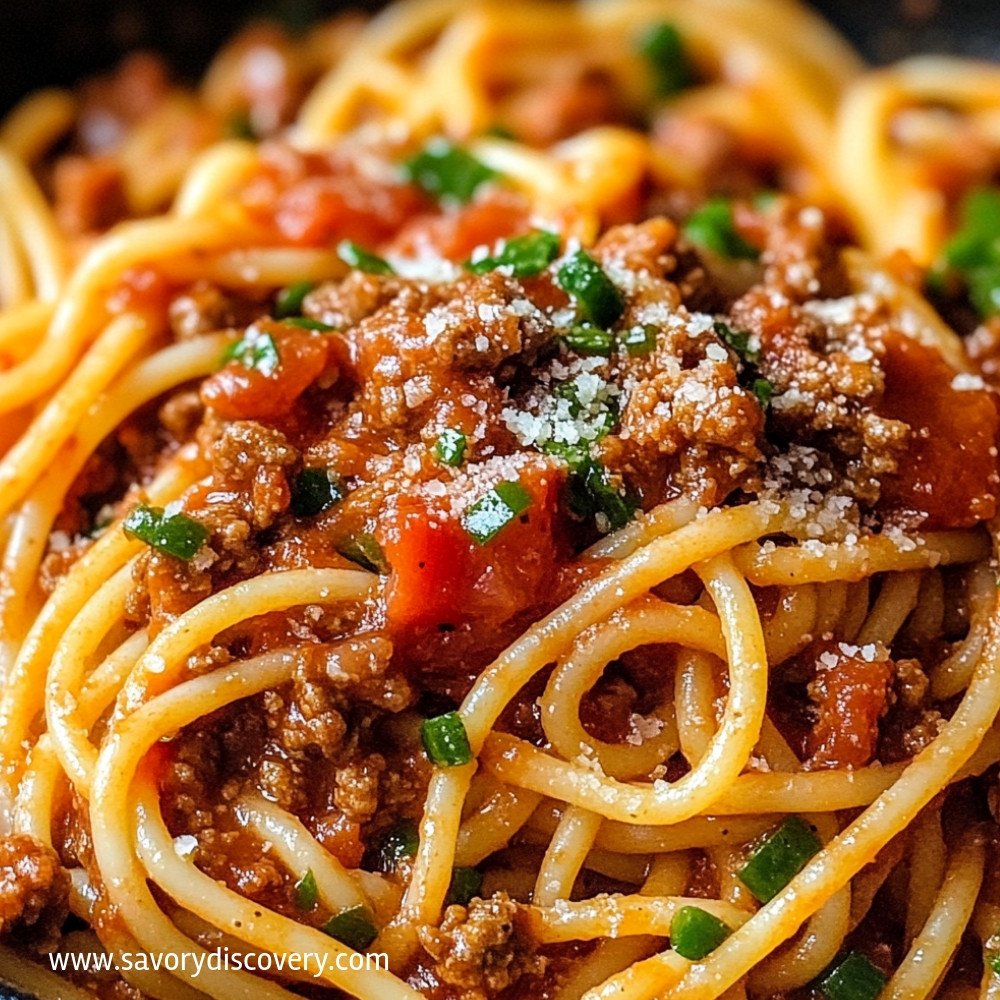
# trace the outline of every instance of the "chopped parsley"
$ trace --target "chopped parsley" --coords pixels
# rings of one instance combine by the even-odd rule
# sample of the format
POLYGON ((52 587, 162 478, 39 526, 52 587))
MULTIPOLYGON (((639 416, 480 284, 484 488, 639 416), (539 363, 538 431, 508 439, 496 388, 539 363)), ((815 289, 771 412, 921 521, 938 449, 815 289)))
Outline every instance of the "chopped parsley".
POLYGON ((303 469, 295 479, 292 486, 291 511, 296 518, 306 518, 320 514, 344 498, 346 492, 341 481, 324 468, 312 467, 303 469))
POLYGON ((353 268, 369 274, 385 276, 395 274, 394 269, 385 259, 365 249, 355 242, 346 239, 341 241, 337 248, 337 255, 344 263, 353 268))
POLYGON ((751 332, 743 330, 735 330, 723 321, 715 321, 712 328, 723 343, 737 354, 741 360, 753 363, 757 361, 759 356, 759 351, 751 347, 751 332))
POLYGON ((315 282, 309 281, 300 281, 281 289, 276 297, 274 313, 275 318, 284 319, 301 315, 305 298, 316 286, 315 282))
POLYGON ((355 951, 363 951, 369 947, 377 936, 377 929, 370 913, 365 906, 358 906, 346 910, 332 917, 322 928, 325 933, 355 951))
POLYGON ((709 200, 691 215, 683 229, 684 234, 691 243, 713 252, 722 257, 733 259, 756 260, 759 256, 758 250, 741 236, 735 227, 731 202, 727 198, 717 197, 709 200))
POLYGON ((263 376, 270 376, 278 369, 281 360, 277 345, 272 335, 254 326, 250 326, 242 338, 226 348, 220 361, 223 365, 233 362, 238 362, 248 369, 260 372, 263 376))
POLYGON ((756 377, 751 384, 751 390, 758 400, 762 408, 766 410, 770 404, 774 394, 774 388, 770 381, 762 377, 756 377))
POLYGON ((294 885, 294 899, 297 908, 302 911, 308 911, 314 909, 318 900, 318 886, 312 869, 308 869, 294 885))
POLYGON ((318 320, 303 316, 292 316, 282 320, 283 323, 302 329, 314 332, 332 332, 335 328, 330 325, 318 320))
POLYGON ((530 494, 516 481, 506 481, 500 483, 468 508, 462 519, 463 526, 470 536, 480 545, 486 544, 494 538, 509 524, 530 507, 532 502, 530 494))
POLYGON ((722 342, 740 358, 739 385, 753 393, 764 410, 768 409, 774 394, 774 386, 768 379, 760 375, 757 366, 760 359, 760 351, 752 345, 752 334, 744 330, 735 330, 723 321, 715 321, 714 326, 715 332, 722 342))
POLYGON ((945 246, 942 253, 942 264, 928 276, 930 282, 940 282, 949 275, 955 275, 963 280, 973 306, 982 317, 1000 314, 1000 188, 975 188, 964 197, 959 210, 959 227, 945 246))
POLYGON ((559 238, 557 234, 547 231, 539 230, 506 241, 496 256, 488 256, 467 262, 467 268, 476 274, 483 274, 502 267, 509 268, 512 275, 519 278, 535 276, 543 271, 558 255, 559 247, 559 238))
POLYGON ((137 539, 166 554, 184 561, 192 560, 208 539, 209 531, 203 524, 181 513, 167 514, 163 508, 140 505, 132 510, 123 522, 123 529, 126 536, 137 539))
POLYGON ((602 464, 587 456, 578 463, 570 462, 572 470, 568 486, 568 503, 571 510, 580 517, 594 516, 602 532, 617 530, 627 525, 634 515, 636 507, 632 500, 621 492, 612 484, 608 471, 602 464))
POLYGON ((478 869, 469 867, 455 867, 453 873, 446 900, 446 905, 452 905, 456 904, 465 906, 481 893, 483 881, 483 875, 478 869))
POLYGON ((584 319, 591 325, 601 328, 610 328, 623 315, 625 303, 621 293, 598 263, 585 250, 577 250, 560 268, 557 277, 558 284, 576 301, 584 319))
POLYGON ((368 532, 359 532, 342 543, 336 550, 339 554, 350 561, 373 573, 384 575, 389 572, 389 565, 381 546, 373 535, 368 532))
POLYGON ((624 346, 629 355, 640 356, 651 353, 655 347, 658 329, 652 324, 636 325, 623 332, 619 338, 620 345, 624 346))
POLYGON ((423 150, 405 163, 403 169, 405 178, 440 200, 463 204, 470 201, 482 185, 498 177, 494 170, 478 160, 462 148, 442 138, 437 138, 428 143, 423 150))
POLYGON ((225 122, 224 135, 229 138, 250 141, 256 141, 258 137, 254 128, 248 111, 244 110, 232 113, 225 122))
POLYGON ((416 824, 408 820, 404 820, 392 827, 383 837, 375 853, 372 865, 376 871, 387 873, 394 871, 401 862, 416 855, 419 845, 419 833, 416 824))
POLYGON ((461 465, 467 448, 467 439, 463 433, 453 428, 446 428, 439 436, 434 445, 434 454, 441 463, 454 467, 461 465))
POLYGON ((649 27, 637 40, 637 50, 646 60, 652 74, 656 97, 666 98, 673 95, 693 83, 693 75, 680 32, 674 25, 666 22, 660 22, 649 27))

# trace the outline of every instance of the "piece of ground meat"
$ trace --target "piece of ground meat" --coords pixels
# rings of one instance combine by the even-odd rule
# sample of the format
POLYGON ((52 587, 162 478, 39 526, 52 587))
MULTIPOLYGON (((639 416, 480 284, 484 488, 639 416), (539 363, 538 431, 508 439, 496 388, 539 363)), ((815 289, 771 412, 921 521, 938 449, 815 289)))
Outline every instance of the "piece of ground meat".
POLYGON ((435 962, 434 972, 441 982, 458 988, 460 1000, 487 1000, 516 982, 523 974, 540 972, 544 961, 536 953, 536 945, 520 924, 517 904, 505 893, 498 893, 487 899, 473 899, 468 906, 449 906, 439 927, 422 926, 418 932, 422 945, 435 962))
POLYGON ((62 867, 56 854, 53 850, 27 835, 17 834, 0 838, 0 935, 24 932, 34 944, 43 949, 54 947, 60 935, 62 925, 68 913, 69 875, 62 867))

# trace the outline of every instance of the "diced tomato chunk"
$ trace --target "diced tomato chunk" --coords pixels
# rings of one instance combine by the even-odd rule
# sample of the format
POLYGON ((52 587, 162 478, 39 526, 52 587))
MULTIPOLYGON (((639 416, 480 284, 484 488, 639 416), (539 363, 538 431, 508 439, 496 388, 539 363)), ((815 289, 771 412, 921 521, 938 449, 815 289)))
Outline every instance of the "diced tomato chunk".
POLYGON ((273 419, 287 414, 298 398, 319 376, 327 366, 330 340, 324 336, 276 322, 258 321, 254 327, 274 340, 279 360, 274 370, 260 370, 237 360, 228 363, 201 386, 201 399, 225 419, 273 419))
POLYGON ((962 388, 955 372, 934 349, 901 334, 887 338, 887 352, 882 364, 886 374, 885 394, 880 410, 882 415, 907 422, 913 430, 909 451, 896 474, 883 477, 880 510, 891 517, 922 521, 926 528, 955 528, 971 526, 996 514, 999 481, 996 451, 1000 422, 995 396, 986 389, 962 388))
POLYGON ((552 528, 558 489, 557 474, 546 468, 522 470, 519 482, 532 498, 531 505, 485 544, 479 544, 468 534, 457 515, 428 497, 404 496, 383 517, 379 535, 391 572, 386 593, 386 614, 390 628, 405 629, 450 626, 471 623, 489 628, 542 601, 557 569, 557 547, 552 528))

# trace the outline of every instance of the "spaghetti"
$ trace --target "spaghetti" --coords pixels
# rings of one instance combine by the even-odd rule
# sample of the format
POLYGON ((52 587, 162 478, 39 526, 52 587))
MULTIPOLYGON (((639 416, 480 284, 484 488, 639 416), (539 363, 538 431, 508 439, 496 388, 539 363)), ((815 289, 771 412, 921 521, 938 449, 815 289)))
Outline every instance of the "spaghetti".
POLYGON ((75 90, 33 94, 0 125, 0 898, 0 979, 38 996, 437 998, 441 1000, 822 996, 832 1000, 1000 995, 1000 903, 996 887, 1000 689, 996 533, 1000 428, 1000 77, 994 67, 925 57, 873 72, 823 23, 791 0, 609 0, 576 4, 401 2, 369 22, 345 16, 294 39, 274 25, 251 26, 221 52, 196 91, 177 84, 147 55, 75 90), (296 952, 326 956, 317 975, 204 964, 220 948, 239 958, 296 952), (187 953, 203 964, 153 961, 187 953))

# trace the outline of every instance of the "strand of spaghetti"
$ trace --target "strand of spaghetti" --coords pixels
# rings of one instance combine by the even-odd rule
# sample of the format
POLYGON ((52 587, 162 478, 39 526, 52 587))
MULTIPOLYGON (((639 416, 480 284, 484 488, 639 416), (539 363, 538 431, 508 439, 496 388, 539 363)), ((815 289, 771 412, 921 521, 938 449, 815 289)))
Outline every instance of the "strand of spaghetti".
POLYGON ((641 513, 625 527, 616 532, 610 533, 586 550, 580 557, 586 559, 623 558, 657 538, 670 533, 694 520, 698 513, 698 505, 684 497, 660 505, 647 513, 641 513))
MULTIPOLYGON (((75 985, 39 962, 32 961, 21 949, 17 950, 5 944, 0 944, 0 982, 9 987, 25 991, 32 996, 39 997, 43 996, 68 1000, 93 1000, 93 993, 75 985)), ((190 991, 182 1000, 194 1000, 199 995, 190 991)))
POLYGON ((954 696, 965 688, 979 658, 988 632, 990 613, 996 585, 995 573, 986 561, 972 568, 967 586, 970 609, 970 620, 968 633, 957 649, 935 667, 931 675, 931 692, 934 698, 943 700, 954 696))
POLYGON ((491 855, 503 849, 530 818, 541 800, 541 796, 526 790, 499 786, 497 791, 478 809, 463 821, 457 836, 455 855, 455 865, 462 867, 473 867, 491 855))
POLYGON ((689 764, 696 764, 704 758, 718 729, 718 721, 716 713, 716 684, 715 680, 717 659, 691 650, 684 650, 679 656, 675 670, 674 687, 675 710, 680 747, 689 764))
MULTIPOLYGON (((751 592, 727 556, 716 556, 697 569, 716 603, 729 654, 731 687, 721 723, 705 755, 689 772, 672 784, 660 780, 648 787, 622 783, 593 770, 546 758, 558 766, 564 786, 559 789, 532 788, 611 819, 638 824, 666 824, 678 822, 711 808, 742 771, 759 736, 766 702, 767 666, 760 623, 751 592)), ((504 759, 519 752, 520 740, 517 748, 504 753, 504 759)))
POLYGON ((260 160, 257 145, 235 139, 217 143, 199 155, 188 169, 174 201, 173 213, 180 218, 192 218, 209 213, 225 200, 232 197, 258 167, 260 160))
POLYGON ((677 729, 670 706, 665 706, 651 723, 660 730, 637 745, 612 743, 598 739, 587 732, 580 721, 579 706, 587 693, 600 677, 606 665, 628 651, 647 644, 672 643, 709 651, 718 656, 725 656, 725 647, 717 617, 699 607, 684 607, 647 599, 644 603, 617 612, 607 621, 581 637, 568 655, 557 664, 539 701, 543 729, 553 749, 568 759, 574 758, 585 747, 592 751, 605 773, 618 778, 628 778, 645 774, 669 758, 677 748, 677 729))
POLYGON ((613 895, 605 894, 581 901, 562 901, 551 907, 528 906, 524 908, 524 916, 533 938, 541 944, 548 944, 648 934, 664 937, 669 935, 671 922, 678 909, 689 905, 698 906, 733 928, 743 925, 750 916, 746 911, 720 900, 688 897, 651 897, 640 895, 613 895))
POLYGON ((921 573, 914 571, 892 573, 884 580, 878 596, 855 640, 858 646, 875 642, 879 642, 888 647, 910 614, 916 606, 920 589, 921 573))
MULTIPOLYGON (((917 646, 925 646, 944 632, 945 596, 941 570, 932 570, 923 573, 917 606, 907 621, 904 633, 905 637, 917 646)), ((969 570, 970 581, 974 577, 980 567, 976 566, 969 570)), ((970 610, 970 619, 974 617, 974 610, 970 610)), ((973 604, 970 593, 969 603, 973 604)))
POLYGON ((532 899, 534 905, 544 907, 553 905, 556 901, 570 898, 574 884, 593 845, 602 820, 598 815, 570 806, 564 811, 544 856, 539 870, 532 899))
POLYGON ((897 782, 884 793, 833 842, 825 847, 785 888, 755 916, 751 926, 737 931, 702 963, 690 969, 681 983, 674 987, 676 1000, 692 1000, 717 996, 718 990, 734 983, 844 885, 899 831, 906 827, 939 789, 947 785, 974 754, 1000 710, 1000 672, 997 668, 1000 651, 1000 617, 995 610, 986 647, 962 701, 940 735, 911 762, 897 782))
POLYGON ((800 587, 783 589, 774 613, 762 623, 769 664, 773 667, 779 665, 805 648, 814 632, 822 632, 815 628, 817 619, 818 603, 816 586, 807 584, 800 587))
POLYGON ((360 601, 367 597, 376 578, 372 574, 358 570, 326 569, 302 569, 265 573, 236 584, 205 599, 163 628, 140 658, 123 687, 117 713, 119 717, 126 717, 147 699, 169 688, 183 672, 188 655, 226 629, 260 615, 302 605, 360 601))
POLYGON ((960 943, 971 918, 983 879, 985 860, 984 832, 977 829, 966 834, 950 858, 938 896, 923 928, 914 940, 905 957, 880 995, 887 1000, 920 1000, 931 995, 960 943))
MULTIPOLYGON (((347 972, 337 968, 336 955, 350 956, 351 950, 321 931, 289 919, 248 900, 200 872, 193 863, 178 856, 160 813, 158 798, 151 774, 137 770, 144 756, 157 740, 228 704, 289 680, 299 657, 293 652, 275 652, 186 681, 155 697, 123 721, 114 738, 103 747, 94 783, 94 803, 100 802, 94 833, 95 854, 108 883, 120 878, 113 893, 132 932, 140 939, 153 936, 135 921, 146 921, 155 907, 149 890, 135 883, 150 877, 179 905, 252 946, 270 951, 278 944, 284 952, 312 952, 330 957, 321 979, 363 1000, 417 1000, 419 994, 390 973, 380 969, 347 972), (133 829, 140 868, 130 844, 133 829), (134 784, 134 805, 129 802, 129 786, 134 784), (116 887, 128 884, 129 898, 116 887)), ((205 973, 197 980, 198 987, 217 997, 234 995, 230 982, 207 983, 205 973)), ((368 591, 368 582, 355 586, 354 599, 361 600, 368 591)), ((277 997, 290 994, 267 984, 277 997)), ((254 988, 261 990, 266 982, 256 978, 254 988)))
MULTIPOLYGON (((896 763, 882 766, 872 765, 854 770, 786 773, 747 773, 734 780, 708 808, 717 816, 795 813, 805 800, 813 811, 828 812, 868 806, 900 779, 910 764, 896 763)), ((555 758, 530 744, 500 731, 490 736, 480 756, 481 766, 489 770, 501 781, 565 802, 591 808, 609 818, 629 823, 634 821, 627 816, 612 815, 608 806, 598 806, 604 787, 616 784, 570 763, 555 758)), ((980 773, 1000 758, 1000 733, 991 729, 951 781, 980 773)), ((626 785, 626 795, 652 795, 649 786, 626 785)))
POLYGON ((909 949, 920 931, 926 924, 943 881, 947 858, 947 853, 942 828, 941 810, 932 804, 919 815, 913 825, 913 840, 910 852, 910 865, 904 938, 905 945, 909 949))
POLYGON ((47 202, 27 167, 19 158, 0 148, 0 191, 3 195, 3 211, 14 226, 25 251, 37 298, 46 302, 54 301, 61 293, 67 277, 64 243, 47 202))
MULTIPOLYGON (((141 549, 141 544, 129 539, 120 531, 112 530, 103 535, 74 565, 58 584, 32 625, 6 683, 0 691, 0 769, 7 780, 12 780, 23 760, 23 746, 36 716, 43 708, 45 676, 52 653, 75 615, 94 592, 130 558, 141 549)), ((150 502, 162 504, 177 497, 196 478, 189 464, 181 459, 171 462, 145 491, 150 502)))
MULTIPOLYGON (((582 1000, 618 1000, 622 997, 646 997, 655 995, 652 990, 664 991, 664 996, 681 979, 690 964, 673 950, 667 950, 635 963, 615 976, 585 993, 582 1000)), ((695 905, 703 908, 704 902, 699 900, 695 905)))
POLYGON ((5 516, 43 470, 51 463, 59 449, 75 431, 88 409, 111 381, 158 332, 157 324, 147 317, 136 314, 125 314, 112 321, 98 337, 68 378, 53 395, 17 443, 0 461, 0 517, 5 516))
MULTIPOLYGON (((174 859, 183 866, 185 888, 198 887, 197 868, 179 858, 168 833, 166 849, 157 850, 155 841, 150 845, 143 804, 130 804, 133 782, 139 794, 147 787, 136 781, 136 773, 148 749, 159 739, 223 705, 288 680, 297 658, 292 654, 278 652, 187 681, 138 709, 103 746, 95 771, 90 812, 94 854, 109 899, 116 908, 121 922, 144 950, 154 953, 185 952, 208 957, 203 947, 181 933, 154 900, 146 879, 167 879, 174 859), (145 871, 135 850, 151 851, 150 872, 145 871)), ((183 981, 217 1000, 252 1000, 256 997, 290 1000, 292 994, 270 982, 242 972, 215 970, 207 961, 200 977, 183 967, 179 971, 183 981)), ((226 920, 226 911, 220 908, 209 919, 245 940, 240 919, 226 920)), ((258 906, 242 898, 242 915, 253 925, 258 906)), ((180 905, 204 916, 181 892, 167 892, 180 905)), ((295 946, 287 933, 276 933, 272 939, 295 946)), ((307 950, 324 951, 312 939, 307 950)))
POLYGON ((0 374, 0 412, 7 412, 52 390, 68 373, 93 334, 95 325, 106 312, 101 303, 101 296, 114 288, 123 273, 136 266, 152 261, 158 262, 190 254, 200 256, 216 250, 252 242, 255 232, 238 210, 217 213, 212 219, 187 219, 167 218, 124 223, 93 246, 74 271, 59 302, 44 341, 34 353, 22 363, 0 374))
POLYGON ((346 265, 333 251, 298 247, 270 247, 266 246, 223 250, 206 258, 198 257, 184 257, 157 263, 158 270, 171 279, 180 283, 207 280, 232 288, 271 289, 301 281, 317 282, 342 277, 346 272, 346 265))
POLYGON ((33 299, 15 308, 4 308, 0 314, 0 350, 9 361, 21 359, 42 336, 52 317, 54 310, 54 304, 33 299))
POLYGON ((31 622, 25 604, 34 591, 32 584, 40 566, 49 534, 68 490, 99 443, 134 410, 172 387, 210 372, 217 367, 218 358, 229 339, 226 334, 206 336, 167 348, 144 360, 93 404, 78 431, 41 475, 16 516, 13 531, 0 568, 7 588, 0 605, 0 662, 4 667, 13 660, 22 625, 31 622))
POLYGON ((976 562, 989 554, 989 539, 977 532, 931 532, 921 535, 893 538, 883 535, 860 539, 852 545, 815 543, 807 545, 779 548, 751 546, 739 550, 733 555, 737 566, 756 586, 789 586, 838 580, 857 581, 880 572, 915 570, 938 566, 976 562))
POLYGON ((0 125, 0 144, 27 164, 32 164, 71 128, 77 107, 77 100, 70 91, 54 88, 47 88, 31 93, 12 109, 0 125))
MULTIPOLYGON (((748 978, 750 990, 756 995, 769 996, 801 988, 815 979, 827 968, 841 949, 849 929, 852 898, 851 886, 847 885, 837 892, 809 919, 796 939, 771 954, 752 970, 748 978)), ((825 844, 840 831, 836 818, 830 815, 814 814, 804 817, 815 829, 825 844)))
POLYGON ((845 600, 842 616, 839 623, 839 628, 835 625, 833 630, 843 636, 844 641, 851 642, 855 640, 863 625, 869 611, 871 586, 869 577, 846 585, 845 600))
POLYGON ((261 840, 268 842, 283 864, 299 879, 311 871, 315 880, 319 899, 333 914, 359 906, 367 906, 369 902, 338 860, 320 845, 298 818, 257 796, 244 796, 237 805, 236 815, 241 825, 253 830, 261 840))
MULTIPOLYGON (((655 949, 659 939, 652 936, 637 935, 632 937, 600 940, 589 954, 574 962, 558 984, 554 1000, 579 1000, 585 992, 615 974, 650 955, 655 949)), ((690 861, 685 853, 654 858, 647 877, 640 890, 640 894, 646 896, 680 896, 687 886, 690 875, 690 861)))
POLYGON ((89 732, 94 721, 80 713, 79 697, 88 665, 99 646, 108 634, 122 619, 128 594, 134 585, 132 563, 127 563, 97 589, 73 619, 53 655, 46 680, 45 713, 48 731, 61 764, 77 793, 85 798, 89 797, 91 778, 97 760, 97 751, 90 741, 89 732))
MULTIPOLYGON (((817 613, 813 628, 815 635, 822 635, 836 628, 839 635, 843 634, 842 629, 845 611, 848 605, 849 585, 843 581, 834 581, 816 585, 817 595, 817 613)), ((849 640, 845 633, 845 639, 849 640)))
POLYGON ((22 307, 33 299, 34 290, 27 263, 13 221, 0 211, 0 308, 5 311, 22 307))

